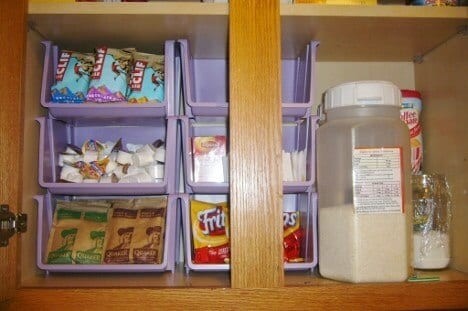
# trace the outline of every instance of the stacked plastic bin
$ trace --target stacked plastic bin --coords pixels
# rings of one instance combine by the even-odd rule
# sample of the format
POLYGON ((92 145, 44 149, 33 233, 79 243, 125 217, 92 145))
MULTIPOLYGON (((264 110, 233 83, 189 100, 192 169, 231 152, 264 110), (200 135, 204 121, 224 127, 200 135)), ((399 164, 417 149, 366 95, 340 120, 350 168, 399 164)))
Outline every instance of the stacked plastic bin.
POLYGON ((41 98, 41 103, 48 111, 47 116, 36 119, 40 125, 39 158, 39 184, 47 190, 47 194, 35 197, 38 203, 37 266, 48 272, 151 272, 174 271, 180 223, 179 198, 176 192, 179 164, 177 156, 180 152, 180 142, 177 125, 178 119, 174 115, 175 87, 178 77, 175 59, 176 53, 174 41, 166 41, 164 45, 165 71, 164 101, 160 103, 131 104, 127 102, 107 103, 85 103, 77 104, 52 102, 50 89, 54 82, 60 48, 47 40, 43 44, 45 51, 41 98), (53 217, 56 199, 63 199, 134 198, 158 195, 166 195, 168 199, 165 227, 164 250, 162 264, 48 264, 46 260, 47 245, 53 217), (164 177, 153 182, 105 183, 67 183, 60 179, 59 153, 64 152, 68 144, 80 146, 88 139, 114 142, 120 139, 125 143, 140 144, 151 144, 158 139, 165 142, 164 177))
MULTIPOLYGON (((193 57, 187 40, 177 40, 180 51, 184 99, 180 115, 182 138, 182 157, 184 177, 183 183, 185 194, 181 194, 182 204, 183 237, 185 252, 185 266, 187 271, 229 271, 229 263, 202 263, 194 261, 194 251, 191 214, 191 199, 203 201, 205 197, 212 201, 229 199, 229 180, 227 176, 220 182, 197 181, 194 176, 194 164, 192 140, 194 137, 215 136, 227 136, 227 143, 229 147, 228 114, 229 98, 228 59, 200 59, 193 57)), ((310 113, 314 97, 315 56, 318 43, 312 41, 296 59, 282 59, 282 80, 283 152, 289 154, 302 152, 304 164, 300 172, 301 178, 283 181, 284 211, 299 211, 300 224, 303 234, 300 257, 304 259, 293 262, 285 262, 285 270, 311 270, 317 265, 317 196, 315 192, 315 132, 318 118, 310 113)))

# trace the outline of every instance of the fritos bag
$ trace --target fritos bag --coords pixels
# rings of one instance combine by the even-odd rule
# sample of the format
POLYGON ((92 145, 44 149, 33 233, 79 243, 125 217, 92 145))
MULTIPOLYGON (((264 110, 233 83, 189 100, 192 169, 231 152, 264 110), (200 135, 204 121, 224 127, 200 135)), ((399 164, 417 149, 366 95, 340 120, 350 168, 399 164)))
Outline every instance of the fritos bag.
POLYGON ((191 222, 193 241, 194 254, 192 259, 194 263, 228 263, 230 257, 229 234, 229 210, 226 202, 213 204, 194 200, 191 200, 191 222))
POLYGON ((283 223, 284 235, 283 233, 284 261, 287 262, 303 262, 304 258, 300 257, 301 255, 301 247, 304 234, 303 230, 300 226, 300 211, 294 212, 283 212, 283 223))

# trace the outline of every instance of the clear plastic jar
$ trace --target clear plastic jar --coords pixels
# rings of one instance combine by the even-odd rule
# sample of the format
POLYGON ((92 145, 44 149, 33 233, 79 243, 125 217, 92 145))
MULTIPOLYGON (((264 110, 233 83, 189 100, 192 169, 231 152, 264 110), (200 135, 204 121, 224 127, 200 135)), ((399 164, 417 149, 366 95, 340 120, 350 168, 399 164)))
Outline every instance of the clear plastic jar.
POLYGON ((450 238, 449 238, 451 214, 451 195, 448 183, 445 176, 441 174, 425 174, 421 175, 412 175, 413 202, 414 215, 413 228, 413 234, 414 250, 413 267, 419 269, 441 269, 448 266, 450 259, 450 238))
POLYGON ((344 281, 357 282, 379 282, 402 281, 407 279, 411 264, 411 218, 412 214, 410 174, 411 170, 409 133, 408 128, 400 119, 400 89, 391 83, 382 81, 360 81, 340 85, 326 91, 323 109, 324 119, 317 132, 317 177, 319 201, 319 269, 323 277, 344 281))

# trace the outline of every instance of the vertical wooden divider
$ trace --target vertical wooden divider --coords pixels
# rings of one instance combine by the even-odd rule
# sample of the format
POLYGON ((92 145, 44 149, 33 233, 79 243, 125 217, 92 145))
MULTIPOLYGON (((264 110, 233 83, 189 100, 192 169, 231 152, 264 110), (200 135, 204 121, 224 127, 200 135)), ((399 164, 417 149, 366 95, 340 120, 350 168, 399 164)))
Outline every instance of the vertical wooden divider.
POLYGON ((231 287, 236 288, 263 288, 283 286, 284 280, 282 238, 282 175, 281 81, 281 65, 279 0, 231 0, 229 10, 229 69, 230 91, 229 127, 230 161, 231 273, 231 287))
MULTIPOLYGON (((22 84, 25 66, 24 62, 26 50, 26 10, 27 0, 11 1, 2 1, 0 3, 0 75, 2 79, 0 86, 0 203, 9 205, 10 212, 16 213, 20 210, 19 205, 21 194, 21 186, 22 141, 17 138, 22 137, 23 123, 23 95, 22 84)), ((0 302, 12 297, 17 286, 17 276, 16 272, 17 262, 17 252, 19 248, 18 238, 14 236, 10 239, 8 246, 0 248, 0 302)))

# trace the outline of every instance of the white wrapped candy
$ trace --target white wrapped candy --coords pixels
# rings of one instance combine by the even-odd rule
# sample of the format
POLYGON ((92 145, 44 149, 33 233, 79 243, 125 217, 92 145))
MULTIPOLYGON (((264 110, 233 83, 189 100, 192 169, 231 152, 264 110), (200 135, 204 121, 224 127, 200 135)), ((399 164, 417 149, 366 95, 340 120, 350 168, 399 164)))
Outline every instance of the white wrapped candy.
POLYGON ((157 163, 159 164, 154 164, 146 166, 145 169, 146 171, 152 178, 157 179, 163 179, 164 177, 164 164, 161 164, 157 163))
POLYGON ((83 157, 83 161, 87 163, 90 163, 98 160, 98 152, 96 151, 88 151, 84 153, 83 157))
POLYGON ((107 164, 105 169, 105 173, 108 174, 110 174, 116 170, 118 166, 118 163, 114 161, 110 160, 107 164))
POLYGON ((157 148, 156 148, 153 156, 156 161, 163 163, 165 162, 165 157, 166 151, 164 147, 162 146, 157 148))
POLYGON ((110 176, 104 175, 99 179, 99 183, 112 183, 112 177, 110 176))
POLYGON ((155 152, 155 148, 154 150, 153 147, 151 145, 147 144, 145 145, 137 150, 136 149, 136 153, 145 152, 147 152, 151 154, 152 156, 155 152))
POLYGON ((60 178, 62 180, 75 183, 81 183, 83 180, 83 176, 80 174, 79 169, 68 165, 64 165, 61 171, 60 178))
POLYGON ((126 164, 133 164, 132 157, 132 155, 133 154, 122 151, 119 151, 117 155, 117 162, 123 165, 126 164))
POLYGON ((146 170, 142 167, 137 166, 133 165, 132 165, 128 167, 126 173, 127 171, 127 175, 135 175, 140 173, 144 173, 145 171, 146 170))
POLYGON ((98 183, 98 180, 96 179, 83 179, 83 181, 81 182, 86 183, 98 183))
POLYGON ((143 145, 139 144, 133 144, 130 143, 126 144, 126 147, 128 151, 134 153, 139 149, 143 147, 143 145))
POLYGON ((135 175, 137 177, 138 183, 149 183, 153 182, 153 180, 151 176, 145 171, 142 172, 135 175))
POLYGON ((137 175, 124 175, 126 176, 121 176, 123 177, 119 179, 118 183, 138 183, 138 179, 137 175))
POLYGON ((142 150, 143 148, 139 149, 134 155, 133 153, 133 164, 137 166, 146 166, 150 164, 154 161, 153 158, 153 153, 152 151, 150 152, 146 150, 142 150))
POLYGON ((81 160, 81 156, 75 153, 76 154, 59 154, 58 166, 62 167, 66 164, 64 163, 73 163, 77 162, 81 160))
POLYGON ((113 175, 114 173, 115 175, 119 180, 125 176, 127 174, 123 171, 124 167, 123 166, 119 166, 113 171, 113 175))

